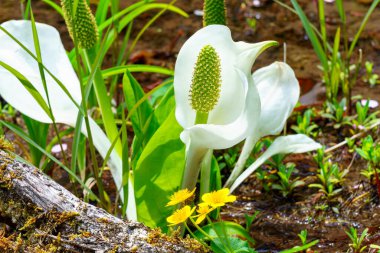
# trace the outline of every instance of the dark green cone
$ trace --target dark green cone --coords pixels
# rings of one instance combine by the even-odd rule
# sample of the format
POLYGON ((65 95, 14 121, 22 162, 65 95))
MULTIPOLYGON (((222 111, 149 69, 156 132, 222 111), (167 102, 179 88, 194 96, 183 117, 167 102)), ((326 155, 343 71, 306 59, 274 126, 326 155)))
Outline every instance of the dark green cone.
POLYGON ((88 5, 87 4, 86 0, 79 0, 76 12, 75 19, 73 19, 72 14, 72 9, 74 4, 74 0, 62 0, 61 3, 64 16, 70 35, 74 41, 74 29, 76 37, 79 47, 86 49, 92 48, 96 44, 98 37, 98 31, 95 19, 88 5))
POLYGON ((216 24, 222 25, 226 25, 226 14, 225 1, 223 0, 205 0, 204 3, 204 10, 203 25, 204 27, 209 25, 216 24))

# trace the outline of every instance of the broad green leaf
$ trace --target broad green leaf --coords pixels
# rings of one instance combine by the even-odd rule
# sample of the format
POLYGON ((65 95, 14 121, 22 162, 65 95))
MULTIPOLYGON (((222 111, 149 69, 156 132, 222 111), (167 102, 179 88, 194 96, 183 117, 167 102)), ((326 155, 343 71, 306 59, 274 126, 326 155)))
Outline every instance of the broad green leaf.
MULTIPOLYGON (((238 237, 246 239, 249 243, 253 244, 255 243, 254 239, 252 239, 248 232, 240 225, 236 223, 232 222, 214 222, 216 223, 206 225, 202 227, 202 230, 212 238, 216 238, 219 236, 224 235, 224 229, 227 236, 232 237, 238 237)), ((210 239, 207 237, 199 231, 195 231, 194 234, 198 239, 206 240, 210 239)))
POLYGON ((138 161, 134 171, 135 181, 134 185, 137 208, 138 220, 146 225, 150 227, 160 227, 165 231, 167 227, 166 219, 174 209, 165 206, 169 200, 169 196, 179 189, 182 179, 185 163, 185 146, 179 138, 182 128, 175 120, 174 109, 169 116, 152 137, 143 151, 138 161))
MULTIPOLYGON (((134 113, 130 117, 136 138, 141 139, 142 147, 144 147, 157 129, 158 125, 157 121, 153 113, 153 109, 148 100, 145 100, 139 105, 134 113), (144 130, 144 126, 148 123, 150 123, 145 132, 144 130)), ((126 104, 128 111, 131 111, 138 101, 146 95, 140 85, 128 70, 127 70, 123 78, 123 88, 126 104)))
POLYGON ((223 238, 217 238, 211 242, 211 246, 212 250, 216 253, 227 253, 233 251, 231 252, 238 253, 257 253, 257 251, 256 251, 250 247, 249 246, 248 242, 239 238, 235 237, 230 237, 226 239, 222 237, 223 238), (226 245, 227 241, 230 244, 226 245))

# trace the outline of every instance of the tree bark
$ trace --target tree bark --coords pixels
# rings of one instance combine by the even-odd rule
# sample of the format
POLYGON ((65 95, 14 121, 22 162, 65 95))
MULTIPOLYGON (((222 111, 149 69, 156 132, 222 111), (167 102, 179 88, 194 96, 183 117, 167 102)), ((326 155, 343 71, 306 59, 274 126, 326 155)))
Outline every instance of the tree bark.
POLYGON ((193 239, 166 236, 157 230, 152 230, 137 222, 124 221, 96 207, 82 201, 34 167, 17 161, 9 154, 0 149, 0 221, 3 225, 3 229, 0 233, 0 252, 203 252, 208 251, 193 239))

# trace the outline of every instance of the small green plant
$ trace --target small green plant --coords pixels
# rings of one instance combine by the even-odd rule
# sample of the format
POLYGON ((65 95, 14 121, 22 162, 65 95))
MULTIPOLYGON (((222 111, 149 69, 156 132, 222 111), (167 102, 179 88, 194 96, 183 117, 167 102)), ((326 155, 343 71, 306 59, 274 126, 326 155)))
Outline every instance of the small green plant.
POLYGON ((260 181, 263 188, 265 192, 269 192, 271 189, 273 183, 277 180, 277 176, 274 174, 268 171, 261 168, 259 168, 256 173, 256 176, 259 181, 260 181))
POLYGON ((295 188, 305 185, 305 181, 299 180, 299 177, 295 178, 296 179, 291 179, 292 174, 295 168, 295 164, 289 164, 285 165, 281 164, 278 168, 278 170, 277 174, 279 179, 279 183, 276 183, 272 185, 272 189, 274 189, 278 190, 282 193, 283 197, 286 197, 292 193, 295 188))
POLYGON ((349 237, 351 241, 351 242, 349 245, 351 249, 352 249, 354 253, 360 253, 364 251, 367 247, 362 245, 365 238, 367 237, 368 233, 368 228, 365 229, 360 236, 358 236, 357 231, 354 227, 350 227, 349 230, 350 231, 345 231, 346 233, 349 237))
POLYGON ((348 172, 348 170, 346 170, 340 171, 338 164, 334 164, 328 161, 321 164, 321 165, 319 169, 319 174, 317 175, 321 183, 317 183, 311 184, 308 186, 314 188, 319 188, 319 192, 320 191, 325 194, 325 195, 328 199, 335 196, 341 192, 343 188, 337 188, 341 186, 345 176, 348 172))
POLYGON ((304 252, 308 252, 306 251, 315 245, 320 241, 318 240, 314 240, 308 243, 307 242, 307 229, 303 230, 298 234, 299 239, 300 238, 302 245, 300 246, 296 246, 290 249, 279 252, 282 253, 287 253, 304 252))
POLYGON ((253 222, 257 217, 257 215, 261 212, 259 211, 254 211, 256 212, 251 215, 245 214, 244 215, 246 222, 246 226, 245 228, 248 233, 250 232, 250 228, 253 222))
POLYGON ((380 82, 379 79, 379 75, 373 73, 373 67, 374 63, 369 61, 366 61, 365 64, 366 74, 364 78, 363 79, 364 81, 369 83, 370 87, 372 88, 377 84, 380 82))
POLYGON ((363 105, 360 101, 356 102, 356 107, 357 117, 352 120, 353 123, 352 123, 354 127, 358 130, 368 127, 372 125, 378 121, 377 115, 380 111, 372 112, 374 113, 369 113, 370 106, 369 108, 369 106, 370 100, 366 100, 368 101, 363 105))
POLYGON ((351 153, 355 151, 356 146, 355 144, 355 140, 347 137, 346 139, 345 137, 345 140, 349 149, 348 151, 351 153))
POLYGON ((345 125, 350 125, 350 122, 353 118, 345 115, 346 100, 344 97, 340 102, 334 101, 326 101, 325 113, 322 113, 322 117, 329 119, 334 123, 333 126, 335 129, 339 129, 341 127, 345 125))
POLYGON ((372 182, 373 175, 375 176, 375 180, 377 187, 378 196, 380 197, 380 180, 378 174, 378 169, 380 165, 380 144, 378 143, 374 143, 373 139, 371 135, 368 135, 368 136, 361 140, 362 143, 360 149, 359 147, 355 149, 358 154, 367 161, 367 169, 362 171, 361 173, 365 176, 370 179, 370 182, 372 182))
POLYGON ((239 150, 235 147, 229 149, 224 151, 221 155, 217 157, 218 165, 221 170, 227 167, 228 171, 232 170, 235 165, 236 162, 239 154, 239 150))
POLYGON ((297 125, 295 125, 291 126, 291 129, 300 134, 306 134, 304 135, 315 137, 318 133, 318 125, 315 124, 312 120, 312 119, 314 116, 313 110, 309 109, 307 110, 306 110, 302 116, 300 115, 297 116, 297 121, 296 119, 297 125))
POLYGON ((3 105, 4 104, 0 103, 0 118, 12 117, 10 118, 12 118, 16 116, 16 111, 11 105, 7 104, 3 105))
POLYGON ((332 156, 330 155, 326 156, 325 151, 325 146, 321 147, 323 148, 318 149, 314 157, 314 161, 318 164, 319 167, 323 167, 321 166, 332 156))

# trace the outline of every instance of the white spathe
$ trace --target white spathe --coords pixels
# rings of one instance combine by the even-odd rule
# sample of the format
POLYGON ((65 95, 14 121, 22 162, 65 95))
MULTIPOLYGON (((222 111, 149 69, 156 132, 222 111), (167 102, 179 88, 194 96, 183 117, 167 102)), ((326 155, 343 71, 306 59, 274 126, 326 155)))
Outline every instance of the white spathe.
MULTIPOLYGON (((36 27, 40 44, 42 60, 43 65, 58 79, 61 81, 77 104, 81 104, 81 98, 80 83, 72 66, 68 58, 60 38, 59 33, 54 27, 44 24, 36 23, 36 27)), ((46 95, 41 78, 37 61, 24 50, 20 45, 4 32, 0 29, 0 60, 18 71, 30 81, 47 103, 46 95)), ((41 122, 48 123, 53 122, 32 96, 24 87, 17 78, 13 76, 10 72, 2 67, 0 67, 0 95, 11 105, 19 111, 29 117, 41 122)), ((45 71, 45 76, 47 88, 51 104, 51 108, 56 122, 66 124, 75 128, 77 116, 79 110, 74 103, 61 88, 53 78, 45 71)), ((30 21, 18 20, 11 20, 0 25, 19 41, 25 47, 35 55, 35 49, 32 31, 32 25, 30 21)), ((89 118, 94 145, 104 159, 111 145, 110 141, 95 121, 89 118)), ((122 179, 122 163, 120 158, 116 152, 112 150, 108 164, 118 189, 121 189, 122 179)), ((128 211, 129 219, 136 220, 136 215, 133 191, 129 190, 128 211)), ((84 123, 80 131, 87 136, 87 130, 84 123)))
POLYGON ((174 86, 176 105, 176 117, 178 122, 184 129, 181 135, 181 140, 186 144, 187 150, 183 188, 194 188, 199 172, 199 164, 207 149, 226 149, 244 140, 250 133, 252 127, 256 128, 260 114, 260 101, 256 87, 251 77, 251 68, 257 56, 265 49, 277 43, 273 41, 268 41, 257 43, 233 42, 231 32, 228 27, 221 25, 211 25, 201 29, 188 39, 179 52, 175 67, 174 86), (189 98, 193 72, 200 50, 207 45, 213 46, 221 61, 221 80, 222 80, 220 97, 214 109, 209 112, 207 124, 195 124, 196 112, 191 106, 189 98))
POLYGON ((291 114, 299 98, 300 92, 298 81, 295 76, 294 72, 288 64, 281 62, 273 62, 271 65, 261 68, 254 72, 252 76, 253 82, 257 87, 261 103, 261 113, 259 123, 259 131, 261 136, 272 135, 276 135, 280 133, 284 127, 287 119, 291 114))
POLYGON ((231 174, 225 184, 225 187, 230 187, 236 179, 242 172, 244 170, 244 166, 257 141, 261 138, 268 135, 276 135, 280 133, 284 127, 287 119, 293 110, 298 100, 300 93, 299 85, 294 73, 290 66, 282 62, 275 62, 270 65, 259 69, 253 73, 251 78, 254 85, 249 87, 251 88, 256 87, 259 92, 261 113, 257 125, 251 128, 251 131, 244 144, 243 149, 235 166, 231 174))

